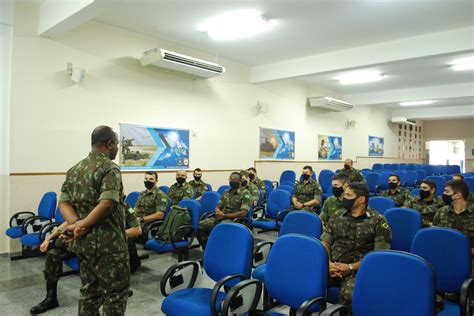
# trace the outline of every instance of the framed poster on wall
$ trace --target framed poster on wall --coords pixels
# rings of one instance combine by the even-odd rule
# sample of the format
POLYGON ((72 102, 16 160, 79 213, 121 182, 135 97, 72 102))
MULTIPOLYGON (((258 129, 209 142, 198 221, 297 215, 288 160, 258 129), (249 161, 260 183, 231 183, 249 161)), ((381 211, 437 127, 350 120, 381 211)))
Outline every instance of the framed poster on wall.
POLYGON ((269 128, 264 128, 260 127, 259 142, 259 159, 264 160, 295 160, 295 132, 291 131, 273 129, 269 128))
POLYGON ((318 160, 342 160, 342 137, 338 136, 332 136, 320 134, 318 136, 318 160))
POLYGON ((368 152, 369 156, 380 157, 384 156, 384 138, 382 137, 372 136, 368 136, 368 152))

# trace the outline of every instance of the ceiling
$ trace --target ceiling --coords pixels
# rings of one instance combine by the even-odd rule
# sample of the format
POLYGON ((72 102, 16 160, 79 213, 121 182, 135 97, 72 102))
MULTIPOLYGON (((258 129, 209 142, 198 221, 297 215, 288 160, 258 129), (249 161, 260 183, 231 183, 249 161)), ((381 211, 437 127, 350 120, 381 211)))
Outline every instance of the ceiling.
POLYGON ((436 99, 434 103, 428 106, 417 106, 401 107, 398 102, 394 102, 382 104, 379 104, 388 108, 393 109, 399 109, 403 108, 408 110, 409 109, 431 109, 439 107, 460 106, 470 105, 474 105, 474 99, 473 95, 468 97, 462 97, 442 99, 436 99))
POLYGON ((253 1, 225 0, 122 0, 107 2, 106 9, 94 20, 154 37, 166 39, 186 46, 250 65, 265 64, 283 60, 380 42, 473 25, 474 2, 470 0, 419 0, 415 1, 393 0, 274 0, 270 1, 258 0, 253 1), (250 38, 233 41, 216 41, 211 39, 204 33, 197 30, 198 25, 207 19, 219 14, 240 9, 259 9, 266 17, 277 20, 277 25, 270 31, 250 38))

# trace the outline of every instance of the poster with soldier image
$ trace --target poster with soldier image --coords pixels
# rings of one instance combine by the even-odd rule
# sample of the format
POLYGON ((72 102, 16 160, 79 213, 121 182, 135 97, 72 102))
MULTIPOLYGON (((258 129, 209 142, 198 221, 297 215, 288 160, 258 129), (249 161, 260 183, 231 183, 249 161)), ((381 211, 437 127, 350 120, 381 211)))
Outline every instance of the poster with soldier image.
POLYGON ((384 153, 384 138, 382 137, 372 136, 368 136, 368 150, 369 156, 383 157, 384 153))
POLYGON ((168 169, 187 169, 189 165, 189 130, 143 126, 143 125, 128 124, 120 123, 120 139, 121 143, 120 160, 120 165, 122 170, 145 170, 168 169))
POLYGON ((295 132, 291 131, 279 130, 268 128, 264 128, 260 127, 260 137, 259 146, 260 152, 259 156, 261 160, 295 160, 295 132))
POLYGON ((342 137, 338 136, 333 136, 318 134, 318 160, 342 160, 342 137))

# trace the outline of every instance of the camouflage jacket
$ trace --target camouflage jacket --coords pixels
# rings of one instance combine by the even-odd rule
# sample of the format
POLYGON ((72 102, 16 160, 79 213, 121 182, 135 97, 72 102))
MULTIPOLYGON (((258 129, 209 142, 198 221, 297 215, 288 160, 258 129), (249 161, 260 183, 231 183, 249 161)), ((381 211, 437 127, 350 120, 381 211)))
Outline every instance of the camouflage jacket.
POLYGON ((297 200, 297 201, 301 203, 305 203, 312 200, 317 200, 321 201, 322 191, 322 190, 317 180, 310 179, 306 184, 303 180, 299 182, 295 185, 294 189, 293 198, 294 196, 297 200))
POLYGON ((226 190, 222 196, 217 206, 220 210, 226 214, 232 213, 244 210, 248 212, 251 206, 252 197, 249 191, 241 188, 235 190, 231 189, 226 190))
POLYGON ((463 212, 459 214, 455 213, 451 205, 442 207, 435 214, 433 222, 433 226, 444 227, 456 229, 462 232, 467 235, 470 240, 471 244, 471 248, 474 248, 474 205, 468 203, 468 208, 463 212))
POLYGON ((175 183, 170 188, 168 194, 168 196, 171 201, 171 205, 177 205, 181 200, 185 199, 189 199, 193 198, 194 194, 194 193, 193 189, 189 183, 185 183, 181 184, 175 183))
POLYGON ((434 222, 433 221, 434 217, 438 209, 443 206, 443 202, 439 198, 435 198, 430 201, 426 201, 420 198, 420 196, 413 196, 406 200, 405 199, 404 207, 405 207, 418 211, 422 217, 423 226, 427 227, 434 222))
POLYGON ((386 190, 381 193, 381 196, 390 198, 391 199, 395 202, 395 206, 398 207, 403 207, 406 201, 411 199, 412 197, 410 190, 406 188, 402 187, 398 187, 394 194, 392 194, 390 190, 386 190))
POLYGON ((357 169, 353 168, 349 170, 342 169, 340 172, 346 174, 348 177, 350 182, 365 182, 365 178, 361 172, 357 169))
POLYGON ((328 221, 321 239, 331 246, 331 261, 346 263, 351 263, 359 261, 367 254, 373 250, 390 249, 391 243, 391 232, 385 218, 377 212, 368 207, 364 215, 357 217, 353 217, 350 211, 344 210, 337 211, 328 221))
POLYGON ((267 189, 265 184, 260 178, 256 177, 255 178, 254 180, 250 180, 250 182, 257 186, 257 187, 260 191, 262 195, 262 197, 264 197, 266 193, 266 189, 267 189))
POLYGON ((327 223, 328 221, 336 211, 343 209, 342 204, 342 203, 335 195, 328 197, 326 201, 324 203, 320 216, 320 218, 323 223, 327 223))
POLYGON ((191 180, 189 183, 190 185, 193 189, 196 194, 195 197, 196 198, 200 197, 203 193, 208 191, 208 188, 207 183, 201 180, 197 181, 195 180, 191 180))
POLYGON ((126 252, 127 250, 126 238, 124 229, 125 221, 125 208, 120 206, 123 198, 121 191, 121 175, 119 167, 108 158, 105 154, 93 151, 84 159, 74 166, 67 172, 66 179, 61 189, 61 194, 60 201, 69 203, 76 211, 80 219, 85 218, 98 204, 102 200, 111 200, 115 202, 106 217, 99 223, 90 229, 90 231, 85 235, 73 242, 72 248, 76 252, 84 254, 96 255, 126 252))
POLYGON ((252 202, 258 202, 260 194, 260 192, 257 186, 254 184, 250 182, 248 182, 247 186, 242 188, 246 190, 251 194, 252 202))
POLYGON ((168 198, 165 193, 155 186, 150 192, 146 190, 141 192, 137 200, 134 210, 136 216, 139 217, 147 216, 159 211, 164 213, 166 211, 168 202, 168 198))

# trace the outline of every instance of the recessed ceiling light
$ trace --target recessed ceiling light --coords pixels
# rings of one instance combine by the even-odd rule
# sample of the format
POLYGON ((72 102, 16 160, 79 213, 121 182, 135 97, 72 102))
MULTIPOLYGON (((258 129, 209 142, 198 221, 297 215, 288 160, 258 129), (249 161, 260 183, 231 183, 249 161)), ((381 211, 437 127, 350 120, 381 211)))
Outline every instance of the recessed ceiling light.
POLYGON ((457 60, 450 64, 452 69, 457 71, 468 70, 474 70, 474 57, 467 57, 469 58, 465 58, 458 60, 457 60))
POLYGON ((342 75, 335 79, 339 80, 339 83, 345 85, 364 83, 372 82, 380 80, 384 77, 380 72, 376 71, 358 71, 354 72, 348 73, 342 75))
POLYGON ((418 101, 411 101, 398 103, 402 106, 412 106, 425 105, 429 105, 434 103, 434 100, 422 100, 418 101))
POLYGON ((209 37, 216 40, 229 40, 248 37, 264 32, 271 28, 276 24, 275 20, 265 18, 258 10, 242 10, 240 11, 235 11, 214 17, 205 22, 199 26, 199 31, 207 32, 209 37))

